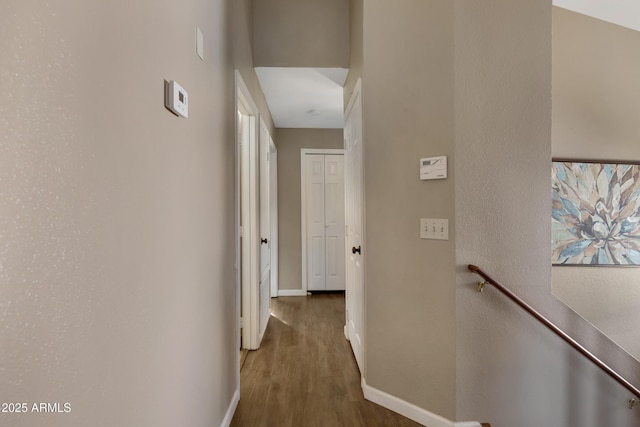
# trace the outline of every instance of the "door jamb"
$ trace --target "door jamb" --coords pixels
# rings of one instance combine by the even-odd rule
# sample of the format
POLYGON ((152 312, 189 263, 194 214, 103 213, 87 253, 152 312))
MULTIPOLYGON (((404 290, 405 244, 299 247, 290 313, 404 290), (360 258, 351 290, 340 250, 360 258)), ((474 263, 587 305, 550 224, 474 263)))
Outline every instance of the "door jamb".
MULTIPOLYGON (((257 210, 255 193, 257 189, 256 147, 258 135, 257 130, 259 115, 259 111, 244 80, 239 71, 235 70, 235 164, 236 168, 235 177, 235 208, 236 212, 235 219, 236 263, 236 312, 237 348, 258 349, 257 337, 259 317, 257 295, 257 286, 244 286, 241 279, 243 266, 241 250, 241 238, 246 237, 249 244, 249 259, 244 261, 249 263, 249 283, 257 283, 259 265, 256 265, 259 259, 258 237, 257 210), (241 232, 241 167, 242 157, 239 127, 239 113, 248 116, 250 121, 249 131, 250 135, 249 160, 250 165, 249 178, 252 188, 250 192, 250 213, 249 225, 244 227, 241 232), (241 327, 245 339, 241 341, 240 334, 241 327), (244 316, 240 325, 241 311, 244 316), (240 292, 242 286, 242 297, 240 292)), ((237 371, 239 376, 239 354, 237 371)))

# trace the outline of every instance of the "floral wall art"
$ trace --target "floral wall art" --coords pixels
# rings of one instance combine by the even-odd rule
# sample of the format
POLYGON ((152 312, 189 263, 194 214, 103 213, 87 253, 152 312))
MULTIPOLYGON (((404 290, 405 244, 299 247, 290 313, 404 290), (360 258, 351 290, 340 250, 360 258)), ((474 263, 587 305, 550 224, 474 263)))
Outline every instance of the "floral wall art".
POLYGON ((640 266, 640 165, 634 164, 567 161, 557 160, 552 163, 552 265, 621 266, 640 266))

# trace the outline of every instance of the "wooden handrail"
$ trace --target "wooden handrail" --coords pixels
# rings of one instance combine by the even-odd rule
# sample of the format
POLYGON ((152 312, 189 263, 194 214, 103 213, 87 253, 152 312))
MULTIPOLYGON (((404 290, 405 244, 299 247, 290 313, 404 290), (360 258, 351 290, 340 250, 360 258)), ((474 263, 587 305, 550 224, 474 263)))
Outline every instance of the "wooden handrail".
MULTIPOLYGON (((468 265, 469 270, 483 278, 485 282, 493 286, 543 324, 570 345, 576 350, 600 368, 620 384, 637 397, 640 398, 640 390, 607 365, 589 351, 570 336, 542 315, 536 310, 515 294, 490 276, 475 265, 468 265)), ((635 404, 635 400, 629 402, 632 408, 635 404)))

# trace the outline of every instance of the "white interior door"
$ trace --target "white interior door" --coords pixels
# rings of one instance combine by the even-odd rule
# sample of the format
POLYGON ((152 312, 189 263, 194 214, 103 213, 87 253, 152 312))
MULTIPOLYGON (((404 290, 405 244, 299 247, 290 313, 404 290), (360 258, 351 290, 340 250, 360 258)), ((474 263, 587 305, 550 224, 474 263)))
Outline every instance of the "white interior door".
POLYGON ((304 192, 303 199, 303 248, 305 262, 303 266, 304 281, 306 285, 306 289, 312 291, 345 290, 344 227, 344 161, 343 150, 335 154, 314 153, 303 155, 304 192))
POLYGON ((278 213, 277 170, 277 150, 272 138, 270 138, 270 159, 269 157, 270 177, 269 184, 270 188, 269 192, 270 202, 271 237, 270 244, 271 248, 271 261, 270 265, 271 275, 271 297, 278 297, 278 292, 279 272, 278 265, 279 261, 278 254, 278 213))
POLYGON ((259 338, 260 342, 265 331, 270 317, 271 277, 270 264, 271 266, 271 226, 270 215, 271 211, 270 188, 270 145, 271 139, 267 126, 261 118, 260 123, 260 229, 260 238, 261 242, 260 259, 260 274, 259 297, 260 303, 259 314, 260 318, 259 333, 259 338))
POLYGON ((326 290, 325 263, 325 211, 324 207, 325 201, 324 155, 305 155, 306 191, 306 212, 307 246, 306 252, 307 264, 307 290, 326 290))
POLYGON ((359 369, 363 373, 364 349, 364 297, 363 252, 363 158, 361 83, 359 80, 346 110, 344 135, 345 141, 345 202, 346 242, 345 246, 346 258, 346 328, 345 332, 351 344, 359 369))

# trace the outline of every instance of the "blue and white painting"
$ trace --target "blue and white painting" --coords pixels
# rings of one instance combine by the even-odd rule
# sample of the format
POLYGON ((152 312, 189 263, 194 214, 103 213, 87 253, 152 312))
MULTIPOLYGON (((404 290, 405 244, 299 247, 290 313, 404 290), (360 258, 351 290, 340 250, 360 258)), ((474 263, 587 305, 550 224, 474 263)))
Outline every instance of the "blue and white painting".
POLYGON ((563 162, 559 161, 552 164, 552 265, 640 265, 640 166, 628 164, 563 162))

